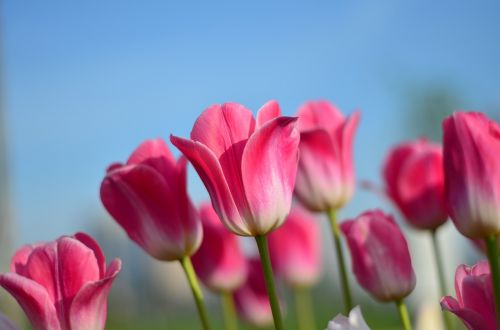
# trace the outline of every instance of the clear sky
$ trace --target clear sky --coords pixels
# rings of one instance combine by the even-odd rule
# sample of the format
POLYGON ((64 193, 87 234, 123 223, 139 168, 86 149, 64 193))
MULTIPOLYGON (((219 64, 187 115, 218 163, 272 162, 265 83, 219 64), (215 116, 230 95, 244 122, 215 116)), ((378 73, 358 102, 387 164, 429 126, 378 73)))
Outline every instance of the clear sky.
MULTIPOLYGON (((285 114, 293 114, 301 103, 309 99, 324 98, 331 100, 347 113, 359 108, 362 112, 355 154, 359 178, 378 181, 380 163, 389 147, 404 138, 413 138, 403 124, 408 96, 413 90, 438 85, 447 85, 461 96, 461 107, 482 110, 500 109, 500 1, 311 1, 306 4, 292 1, 204 2, 200 4, 184 1, 37 1, 3 0, 3 8, 7 125, 12 194, 19 242, 47 239, 82 229, 104 213, 98 195, 100 182, 109 163, 126 159, 128 155, 143 139, 160 136, 167 139, 170 133, 187 136, 195 119, 204 108, 214 103, 233 101, 242 103, 255 110, 270 98, 278 99, 285 114)), ((353 215, 379 202, 361 191, 345 214, 353 215)), ((194 200, 201 201, 207 194, 192 170, 190 182, 194 200)))

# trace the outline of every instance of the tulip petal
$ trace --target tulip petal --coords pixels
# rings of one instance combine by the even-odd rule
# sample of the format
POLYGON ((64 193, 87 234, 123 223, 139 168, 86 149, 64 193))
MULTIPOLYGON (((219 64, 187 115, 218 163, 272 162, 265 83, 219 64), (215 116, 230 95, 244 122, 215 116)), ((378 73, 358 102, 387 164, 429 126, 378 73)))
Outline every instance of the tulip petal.
MULTIPOLYGON (((354 137, 360 118, 360 113, 361 112, 357 111, 352 114, 347 119, 342 126, 341 130, 338 130, 339 138, 335 140, 339 143, 338 146, 340 155, 340 159, 342 172, 342 176, 344 179, 344 185, 348 187, 354 187, 354 172, 353 165, 352 148, 354 137)), ((353 192, 351 190, 348 194, 350 199, 353 192)))
POLYGON ((267 123, 253 134, 248 141, 242 156, 242 174, 245 191, 253 216, 254 224, 250 225, 254 235, 265 234, 279 226, 290 209, 298 162, 298 147, 300 136, 296 128, 295 130, 297 118, 287 117, 279 117, 267 123))
POLYGON ((11 260, 10 271, 16 273, 20 275, 25 275, 26 271, 26 265, 28 261, 29 257, 34 249, 39 246, 41 245, 39 244, 30 245, 26 245, 17 250, 11 260))
POLYGON ((99 277, 103 277, 106 269, 106 262, 104 254, 98 243, 96 242, 94 238, 93 238, 87 234, 82 232, 79 232, 74 235, 74 238, 81 242, 86 246, 91 249, 94 253, 97 263, 99 267, 99 277))
POLYGON ((112 284, 121 269, 121 261, 118 259, 114 259, 111 263, 105 278, 98 281, 92 282, 85 284, 77 294, 74 299, 73 303, 71 307, 69 316, 71 329, 74 330, 100 329, 104 329, 106 321, 107 311, 107 297, 112 284))
POLYGON ((281 112, 280 107, 277 101, 273 100, 270 100, 259 109, 257 114, 256 123, 256 127, 259 128, 269 121, 277 117, 281 116, 281 112))
POLYGON ((443 309, 452 313, 459 317, 467 328, 471 330, 495 330, 497 326, 493 325, 489 325, 485 320, 482 315, 472 310, 462 308, 456 300, 453 297, 447 296, 441 299, 441 306, 443 309))
POLYGON ((14 273, 7 273, 0 276, 0 285, 10 293, 17 300, 29 319, 35 330, 60 330, 61 328, 56 311, 52 302, 44 287, 32 280, 26 278, 14 273))
POLYGON ((298 127, 301 133, 313 129, 323 129, 328 132, 329 135, 334 136, 338 128, 344 121, 344 117, 340 111, 334 105, 329 102, 324 100, 312 101, 306 103, 299 108, 297 115, 299 118, 298 127))

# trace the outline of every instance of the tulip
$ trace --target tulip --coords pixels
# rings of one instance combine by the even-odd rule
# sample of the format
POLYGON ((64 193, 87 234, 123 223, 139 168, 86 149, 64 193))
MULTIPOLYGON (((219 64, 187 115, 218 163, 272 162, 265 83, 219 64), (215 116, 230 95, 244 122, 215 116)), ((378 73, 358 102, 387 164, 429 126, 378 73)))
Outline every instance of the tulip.
POLYGON ((341 229, 346 238, 351 255, 353 271, 359 284, 377 300, 382 301, 393 301, 397 304, 405 329, 409 329, 410 325, 406 309, 402 300, 413 291, 416 283, 415 274, 412 266, 410 254, 406 240, 392 216, 384 214, 380 209, 363 213, 354 220, 345 221, 341 225, 341 229))
POLYGON ((495 304, 493 294, 492 280, 489 266, 487 261, 481 261, 471 267, 464 265, 460 265, 457 269, 455 275, 455 281, 456 299, 449 296, 441 298, 441 305, 444 310, 449 311, 456 315, 464 324, 470 330, 494 330, 498 329, 495 313, 495 304))
POLYGON ((202 239, 202 226, 197 213, 188 196, 186 184, 186 159, 182 156, 177 163, 162 139, 144 141, 132 154, 125 164, 112 164, 108 169, 100 189, 101 199, 104 206, 119 225, 124 229, 128 236, 154 258, 166 261, 178 260, 186 256, 191 256, 198 248, 202 239))
POLYGON ((319 225, 311 215, 299 207, 293 207, 284 224, 284 225, 269 235, 269 249, 274 271, 279 278, 280 278, 293 289, 296 306, 296 313, 300 330, 301 329, 315 328, 314 323, 314 317, 309 289, 313 285, 318 282, 321 270, 321 241, 319 225))
POLYGON ((370 330, 364 319, 359 306, 354 307, 349 313, 349 317, 339 314, 333 319, 329 322, 326 330, 370 330))
POLYGON ((11 261, 11 268, 10 272, 0 275, 0 285, 10 293, 19 303, 28 317, 35 330, 104 330, 107 313, 107 296, 114 280, 121 269, 121 261, 115 258, 107 268, 104 255, 97 242, 87 234, 78 233, 73 236, 63 236, 52 242, 24 246, 16 252, 11 261))
POLYGON ((448 216, 445 205, 444 190, 444 181, 443 158, 441 146, 431 143, 424 139, 420 139, 399 145, 390 152, 386 160, 383 172, 385 181, 387 194, 411 225, 418 229, 434 230, 445 222, 448 216))
POLYGON ((0 314, 0 329, 5 330, 18 330, 18 329, 6 316, 1 313, 0 314))
POLYGON ((187 190, 187 160, 182 156, 177 162, 162 139, 144 141, 132 154, 125 164, 114 163, 109 167, 101 185, 100 194, 104 206, 119 225, 124 229, 128 236, 151 256, 159 260, 166 261, 178 260, 181 264, 185 273, 192 291, 204 329, 210 329, 207 312, 203 300, 203 296, 193 269, 190 257, 200 246, 202 239, 202 225, 197 212, 190 200, 187 190))
POLYGON ((191 139, 187 139, 171 136, 171 142, 190 160, 207 189, 216 212, 224 225, 237 235, 255 236, 262 261, 276 328, 282 330, 283 326, 274 284, 267 243, 266 235, 281 225, 290 209, 298 162, 298 147, 300 136, 296 128, 296 118, 280 116, 280 106, 274 101, 270 101, 260 109, 255 120, 251 112, 242 105, 234 103, 215 105, 205 110, 196 121, 191 132, 191 139))

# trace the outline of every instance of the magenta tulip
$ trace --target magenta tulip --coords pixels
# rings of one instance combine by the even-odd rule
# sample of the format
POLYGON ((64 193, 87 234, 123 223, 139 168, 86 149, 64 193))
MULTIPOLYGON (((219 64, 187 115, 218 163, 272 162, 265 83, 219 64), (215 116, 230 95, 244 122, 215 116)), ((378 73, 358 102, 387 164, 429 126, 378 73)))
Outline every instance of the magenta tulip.
POLYGON ((316 101, 304 104, 298 111, 300 136, 300 158, 295 189, 295 194, 302 204, 312 211, 324 212, 331 209, 337 209, 343 206, 351 199, 354 189, 355 181, 352 156, 352 145, 355 131, 359 121, 359 112, 355 112, 352 116, 345 118, 336 107, 326 101, 316 101))
POLYGON ((214 291, 219 292, 228 292, 233 291, 242 285, 246 279, 247 271, 247 265, 245 257, 239 243, 239 238, 224 227, 210 204, 203 204, 200 208, 200 215, 203 225, 204 238, 200 247, 197 252, 193 255, 192 260, 194 268, 201 281, 208 287, 214 291))
POLYGON ((0 329, 3 330, 18 330, 18 329, 6 316, 1 313, 0 314, 0 329))
POLYGON ((471 113, 457 112, 443 121, 444 161, 446 201, 450 215, 456 227, 462 234, 471 238, 483 238, 500 233, 500 126, 481 113, 471 113))
POLYGON ((386 187, 386 193, 398 208, 410 224, 419 229, 435 229, 446 221, 448 216, 445 205, 444 190, 444 179, 442 146, 428 142, 425 138, 401 144, 392 149, 386 160, 383 171, 386 187))
POLYGON ((114 164, 110 166, 102 183, 100 193, 103 204, 110 214, 125 231, 129 237, 154 258, 167 261, 178 260, 186 256, 192 255, 200 245, 202 238, 202 226, 197 213, 189 198, 186 185, 186 160, 183 156, 176 162, 165 143, 160 139, 145 141, 136 149, 125 164, 114 164))
POLYGON ((354 220, 349 220, 342 223, 341 228, 346 238, 351 255, 353 271, 359 284, 376 299, 382 301, 398 301, 410 294, 414 289, 416 282, 415 276, 407 243, 400 229, 392 216, 385 214, 379 210, 364 212, 354 220))
POLYGON ((282 278, 287 284, 293 287, 306 287, 311 286, 318 281, 321 270, 321 238, 319 225, 312 215, 298 207, 293 207, 283 226, 269 235, 269 248, 273 267, 278 277, 282 278))
POLYGON ((72 237, 64 236, 52 242, 25 246, 18 250, 11 260, 11 271, 0 276, 0 285, 10 293, 18 302, 21 306, 36 330, 104 330, 107 313, 107 297, 112 284, 121 268, 121 261, 115 258, 107 268, 104 255, 97 242, 89 236, 83 233, 77 233, 72 237))
POLYGON ((234 233, 244 236, 253 236, 264 235, 280 226, 283 222, 290 209, 298 161, 298 146, 300 137, 296 128, 296 118, 279 116, 280 110, 276 102, 270 101, 261 108, 255 121, 250 111, 240 104, 230 103, 215 105, 205 110, 197 120, 191 132, 191 140, 171 136, 172 143, 190 160, 209 192, 213 207, 226 227, 234 233))
POLYGON ((456 299, 449 296, 442 298, 441 303, 442 308, 453 313, 460 318, 466 327, 470 330, 494 330, 498 329, 496 321, 494 300, 492 282, 489 265, 487 261, 481 261, 471 267, 464 265, 459 266, 456 271, 455 278, 456 299))

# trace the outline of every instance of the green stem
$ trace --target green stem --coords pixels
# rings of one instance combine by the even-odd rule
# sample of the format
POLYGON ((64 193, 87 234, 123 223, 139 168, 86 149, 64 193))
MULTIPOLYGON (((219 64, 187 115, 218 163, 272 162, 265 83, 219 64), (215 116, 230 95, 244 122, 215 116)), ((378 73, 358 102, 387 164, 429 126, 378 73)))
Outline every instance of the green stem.
POLYGON ((352 299, 346 269, 344 258, 342 245, 340 237, 340 230, 337 222, 336 211, 330 208, 327 213, 329 220, 333 237, 334 239, 335 249, 337 257, 343 297, 345 312, 347 316, 352 308, 352 299))
POLYGON ((228 330, 237 330, 238 328, 238 323, 236 315, 233 297, 231 292, 226 291, 222 293, 222 299, 224 318, 225 329, 228 330))
POLYGON ((496 235, 491 235, 485 239, 487 250, 493 284, 495 301, 496 310, 496 314, 497 324, 500 324, 500 274, 499 255, 499 251, 497 243, 497 239, 496 235))
POLYGON ((210 330, 211 328, 208 319, 208 314, 205 306, 202 292, 198 283, 197 277, 194 271, 191 261, 190 257, 186 256, 179 260, 185 273, 192 291, 193 296, 195 300, 198 311, 204 330, 210 330))
MULTIPOLYGON (((436 264, 436 267, 438 272, 438 276, 440 291, 440 296, 444 298, 447 294, 447 286, 445 278, 444 265, 442 257, 437 238, 437 229, 431 230, 432 246, 436 264)), ((448 313, 442 313, 442 316, 445 327, 448 330, 453 330, 451 315, 448 313)))
POLYGON ((412 327, 409 316, 408 311, 405 304, 403 300, 402 299, 397 301, 396 302, 396 303, 401 320, 404 330, 412 330, 412 327))
POLYGON ((315 323, 314 312, 309 288, 303 287, 294 287, 293 290, 295 306, 295 311, 297 319, 298 329, 301 330, 315 330, 315 323))
POLYGON ((274 281, 272 268, 270 259, 268 246, 267 241, 267 237, 264 235, 259 235, 255 237, 259 252, 265 280, 266 288, 268 295, 274 320, 275 330, 282 330, 284 329, 279 302, 276 292, 274 281))

